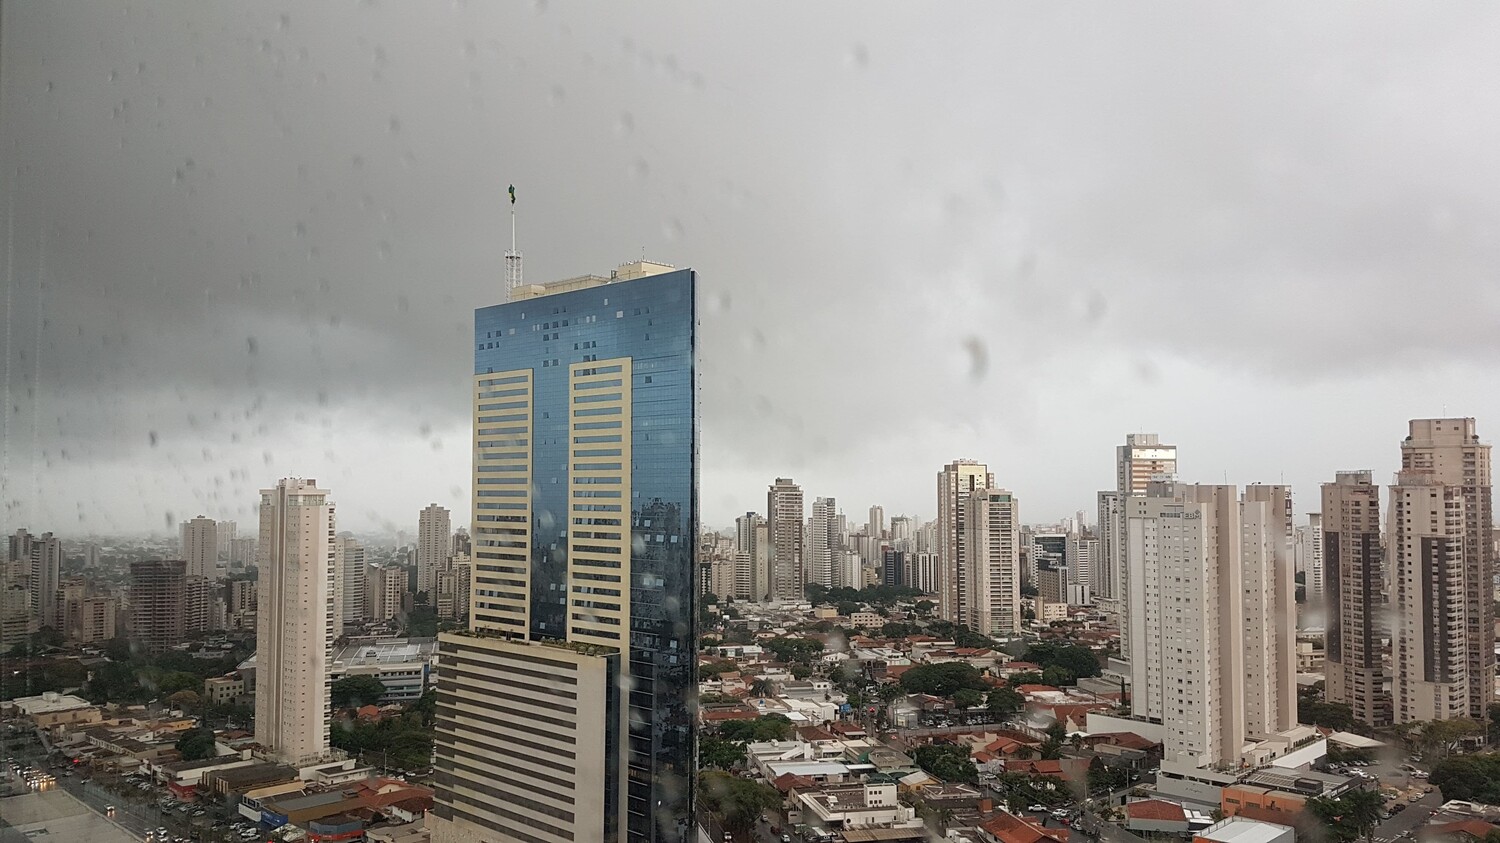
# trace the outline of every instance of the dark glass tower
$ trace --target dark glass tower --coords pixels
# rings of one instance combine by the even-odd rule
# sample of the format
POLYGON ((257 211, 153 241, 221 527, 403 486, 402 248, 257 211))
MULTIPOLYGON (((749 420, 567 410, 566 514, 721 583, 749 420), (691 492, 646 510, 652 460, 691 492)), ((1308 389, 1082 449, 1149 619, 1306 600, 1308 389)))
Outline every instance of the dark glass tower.
MULTIPOLYGON (((697 420, 695 354, 695 273, 645 262, 623 266, 609 277, 591 276, 514 290, 511 301, 475 311, 474 563, 470 634, 521 646, 569 649, 574 659, 606 658, 620 677, 597 709, 564 694, 565 717, 603 719, 603 746, 563 748, 559 770, 573 764, 579 777, 596 774, 586 756, 602 752, 602 825, 589 825, 581 815, 586 794, 577 794, 578 811, 540 791, 517 796, 536 801, 537 823, 519 833, 501 827, 494 839, 674 841, 690 840, 696 751, 691 700, 695 690, 694 538, 697 533, 697 420)), ((483 808, 463 803, 464 780, 490 772, 465 746, 465 708, 476 725, 485 685, 460 688, 462 677, 439 701, 439 807, 473 824, 483 824, 483 808), (454 736, 443 734, 446 715, 454 736), (445 793, 443 774, 454 783, 445 793)), ((541 730, 549 723, 534 704, 505 711, 502 720, 538 716, 541 730)), ((496 760, 520 774, 530 758, 496 760)), ((466 635, 444 643, 461 651, 466 635)))

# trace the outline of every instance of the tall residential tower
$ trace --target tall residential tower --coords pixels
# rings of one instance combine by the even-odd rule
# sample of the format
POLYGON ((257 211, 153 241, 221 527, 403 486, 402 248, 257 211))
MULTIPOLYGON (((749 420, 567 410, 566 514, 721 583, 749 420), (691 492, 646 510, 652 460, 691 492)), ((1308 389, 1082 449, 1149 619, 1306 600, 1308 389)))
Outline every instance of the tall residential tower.
POLYGON ((280 480, 274 488, 261 490, 258 559, 255 740, 281 761, 295 765, 325 758, 329 750, 329 672, 333 643, 339 631, 334 629, 337 577, 334 562, 334 506, 315 480, 294 478, 280 480))
POLYGON ((1495 696, 1495 675, 1493 586, 1494 562, 1490 445, 1479 442, 1474 418, 1413 419, 1401 448, 1401 470, 1393 487, 1389 547, 1395 583, 1394 599, 1396 612, 1393 717, 1396 722, 1461 718, 1484 719, 1495 696))
POLYGON ((1373 727, 1391 725, 1391 696, 1384 688, 1383 651, 1380 618, 1384 610, 1382 554, 1380 523, 1380 486, 1373 484, 1371 471, 1337 472, 1335 482, 1323 484, 1320 520, 1322 571, 1318 574, 1326 601, 1327 613, 1325 653, 1326 698, 1329 702, 1349 704, 1355 718, 1373 727))

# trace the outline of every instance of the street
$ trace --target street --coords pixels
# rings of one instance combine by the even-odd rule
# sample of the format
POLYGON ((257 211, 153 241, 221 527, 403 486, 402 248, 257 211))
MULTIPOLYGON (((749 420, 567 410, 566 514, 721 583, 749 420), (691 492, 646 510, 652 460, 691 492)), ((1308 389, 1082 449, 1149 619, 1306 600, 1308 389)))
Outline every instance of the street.
POLYGON ((1432 793, 1424 794, 1416 803, 1412 803, 1404 810, 1378 825, 1374 833, 1377 843, 1393 843, 1412 830, 1425 823, 1442 803, 1441 794, 1435 789, 1432 793))

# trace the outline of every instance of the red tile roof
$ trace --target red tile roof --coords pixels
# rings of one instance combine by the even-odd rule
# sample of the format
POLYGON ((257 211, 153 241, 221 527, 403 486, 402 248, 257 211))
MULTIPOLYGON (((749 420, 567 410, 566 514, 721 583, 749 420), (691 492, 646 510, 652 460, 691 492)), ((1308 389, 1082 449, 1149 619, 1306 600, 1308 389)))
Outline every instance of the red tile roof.
POLYGON ((1054 691, 1058 691, 1058 687, 1042 684, 1025 684, 1017 686, 1015 690, 1022 694, 1027 694, 1054 691))
POLYGON ((809 778, 790 773, 786 773, 775 779, 771 783, 774 788, 784 794, 794 789, 809 789, 817 786, 816 782, 809 778))
POLYGON ((1186 822, 1186 816, 1180 805, 1162 800, 1146 799, 1128 803, 1125 807, 1127 814, 1131 819, 1144 820, 1175 821, 1186 822))
POLYGON ((1069 833, 1067 829, 1045 829, 1033 821, 1001 811, 991 819, 982 824, 981 828, 1002 843, 1066 843, 1069 833))

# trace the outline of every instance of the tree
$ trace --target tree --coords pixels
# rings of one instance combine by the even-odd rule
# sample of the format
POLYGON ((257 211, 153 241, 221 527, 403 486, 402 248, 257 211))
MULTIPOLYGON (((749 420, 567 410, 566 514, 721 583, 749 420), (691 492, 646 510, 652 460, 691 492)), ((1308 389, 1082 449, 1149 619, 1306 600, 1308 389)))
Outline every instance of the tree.
POLYGON ((1490 753, 1452 756, 1440 762, 1433 768, 1429 781, 1441 791, 1444 800, 1460 800, 1491 804, 1500 804, 1500 753, 1490 753))
POLYGON ((768 678, 760 677, 751 682, 749 686, 749 691, 752 696, 761 698, 775 696, 777 689, 775 682, 768 678))
POLYGON ((330 691, 330 700, 333 708, 358 708, 368 704, 377 704, 386 693, 385 685, 376 677, 368 675, 350 675, 333 682, 330 691))
POLYGON ((914 612, 919 615, 924 616, 930 616, 935 609, 937 605, 932 601, 924 599, 918 601, 914 607, 914 612))
POLYGON ((719 818, 724 829, 730 833, 742 836, 753 830, 758 819, 762 814, 778 806, 781 801, 780 794, 768 785, 747 780, 724 772, 708 771, 699 774, 699 792, 706 807, 719 818))
POLYGON ((187 712, 192 712, 198 709, 201 703, 200 695, 189 689, 183 689, 172 694, 165 699, 168 704, 187 712))
POLYGON ((1045 668, 1041 673, 1042 684, 1059 687, 1074 685, 1078 679, 1069 669, 1054 665, 1045 668))
POLYGON ((957 690, 952 697, 954 704, 961 709, 969 709, 978 707, 984 703, 984 696, 982 692, 976 689, 964 687, 957 690))
POLYGON ((1034 684, 1045 684, 1041 673, 1033 671, 1024 671, 1012 674, 1006 680, 1009 687, 1015 688, 1023 685, 1034 684))
POLYGON ((202 688, 202 678, 190 672, 173 670, 159 676, 155 680, 158 693, 164 696, 169 696, 177 691, 186 690, 192 690, 196 692, 202 688))
POLYGON ((745 760, 746 756, 744 743, 707 736, 699 741, 699 763, 702 768, 728 769, 745 760))
POLYGON ((1060 758, 1063 744, 1067 736, 1065 727, 1060 723, 1055 721, 1045 729, 1046 737, 1040 749, 1041 758, 1045 760, 1054 760, 1060 758))
POLYGON ((952 744, 937 743, 919 747, 915 750, 914 759, 920 768, 938 778, 951 783, 978 783, 978 772, 970 757, 968 750, 963 747, 952 744))
POLYGON ((197 728, 185 731, 174 745, 183 761, 191 761, 214 757, 215 753, 215 741, 213 731, 203 728, 197 728))
POLYGON ((1488 721, 1488 740, 1491 745, 1500 744, 1500 703, 1492 703, 1487 707, 1488 721))
POLYGON ((821 653, 824 648, 823 643, 817 639, 784 637, 769 640, 765 644, 765 648, 771 652, 779 661, 786 663, 809 663, 815 654, 821 653))
POLYGON ((1011 687, 1000 687, 990 691, 987 700, 987 708, 994 715, 1003 720, 1011 718, 1021 711, 1024 705, 1024 698, 1011 687))
POLYGON ((789 671, 795 679, 800 680, 805 679, 813 673, 812 668, 808 665, 800 663, 795 663, 789 666, 789 671))
POLYGON ((849 617, 861 610, 861 605, 853 601, 842 601, 837 604, 837 611, 840 616, 849 617))
POLYGON ((901 687, 909 693, 921 693, 944 697, 952 697, 959 689, 968 688, 983 692, 987 687, 982 678, 983 674, 976 668, 964 662, 945 662, 947 663, 919 665, 911 668, 902 674, 900 681, 901 687))
POLYGON ((1042 642, 1029 646, 1021 660, 1037 664, 1043 668, 1052 667, 1060 668, 1077 678, 1098 676, 1101 672, 1097 656, 1087 647, 1075 644, 1046 642, 1042 642))
POLYGON ((790 720, 783 715, 771 714, 752 720, 734 720, 723 722, 719 729, 719 736, 726 740, 744 742, 759 742, 775 740, 786 740, 792 735, 794 728, 790 720))
POLYGON ((1319 822, 1331 843, 1351 843, 1361 837, 1373 841, 1373 830, 1381 820, 1383 799, 1377 791, 1358 789, 1347 792, 1339 798, 1313 797, 1307 800, 1305 807, 1319 822))
POLYGON ((736 662, 729 660, 721 660, 705 665, 701 665, 698 669, 700 677, 707 678, 711 678, 723 673, 737 672, 740 668, 736 662))

